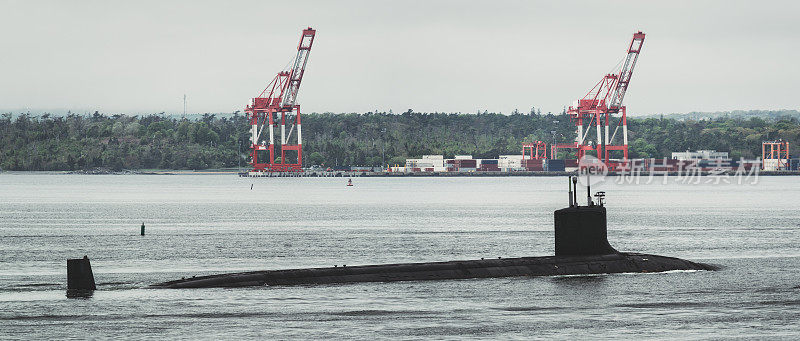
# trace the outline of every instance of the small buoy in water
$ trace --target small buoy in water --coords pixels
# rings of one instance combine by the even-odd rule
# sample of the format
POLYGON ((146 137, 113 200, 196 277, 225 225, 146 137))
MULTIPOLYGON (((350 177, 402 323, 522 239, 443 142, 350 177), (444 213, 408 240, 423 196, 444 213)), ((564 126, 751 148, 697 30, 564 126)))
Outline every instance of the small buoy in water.
POLYGON ((348 183, 347 186, 353 186, 352 181, 352 179, 348 179, 348 183))
POLYGON ((253 188, 254 184, 251 184, 251 191, 253 188))
POLYGON ((144 221, 141 226, 140 235, 143 236, 145 235, 145 226, 144 221))

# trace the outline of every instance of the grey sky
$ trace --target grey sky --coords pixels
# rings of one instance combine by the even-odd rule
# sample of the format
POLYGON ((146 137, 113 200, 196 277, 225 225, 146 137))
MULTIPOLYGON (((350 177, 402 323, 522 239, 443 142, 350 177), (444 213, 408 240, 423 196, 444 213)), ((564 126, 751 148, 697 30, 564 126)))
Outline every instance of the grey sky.
POLYGON ((0 108, 6 110, 19 108, 93 110, 111 113, 182 112, 182 94, 189 95, 189 112, 229 112, 242 109, 294 56, 301 29, 310 26, 318 30, 298 100, 304 112, 362 112, 374 110, 401 112, 405 110, 459 112, 529 110, 531 106, 554 112, 578 99, 622 58, 633 31, 643 30, 647 35, 625 102, 632 114, 745 109, 795 109, 800 107, 800 23, 800 1, 365 1, 0 1, 0 108))

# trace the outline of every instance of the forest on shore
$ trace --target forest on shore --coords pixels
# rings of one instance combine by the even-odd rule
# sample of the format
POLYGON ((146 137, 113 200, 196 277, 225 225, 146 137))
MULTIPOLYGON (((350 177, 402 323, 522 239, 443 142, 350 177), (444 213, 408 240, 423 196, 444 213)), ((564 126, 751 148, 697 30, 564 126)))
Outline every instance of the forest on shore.
MULTIPOLYGON (((249 150, 249 126, 247 117, 243 113, 223 114, 206 114, 194 119, 158 114, 132 116, 119 114, 107 115, 96 112, 92 114, 40 115, 4 113, 0 117, 0 170, 75 170, 99 168, 121 169, 198 169, 246 167, 249 150)), ((403 164, 406 158, 415 158, 425 154, 442 154, 449 158, 457 154, 468 154, 478 158, 495 158, 500 155, 521 153, 521 143, 535 141, 566 143, 573 141, 575 128, 566 114, 518 113, 506 115, 486 112, 477 114, 420 113, 409 110, 401 114, 378 112, 338 114, 328 113, 303 115, 304 165, 339 166, 375 166, 390 164, 403 164)), ((702 149, 728 151, 733 158, 753 159, 761 156, 761 141, 781 138, 790 142, 790 151, 796 153, 800 144, 800 125, 796 117, 722 117, 698 120, 657 117, 628 118, 631 157, 669 157, 671 152, 702 149)))

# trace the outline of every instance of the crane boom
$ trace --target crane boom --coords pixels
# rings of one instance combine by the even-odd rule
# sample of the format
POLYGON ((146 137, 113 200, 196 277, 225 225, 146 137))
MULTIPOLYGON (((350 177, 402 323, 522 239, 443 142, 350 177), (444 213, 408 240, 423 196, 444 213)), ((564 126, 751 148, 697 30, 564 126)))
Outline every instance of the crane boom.
POLYGON ((634 34, 628 49, 627 56, 617 79, 617 84, 611 101, 609 105, 609 113, 617 113, 622 106, 623 100, 631 78, 639 54, 642 48, 645 37, 645 33, 639 31, 634 34))
POLYGON ((285 108, 294 106, 296 102, 297 96, 306 66, 315 35, 315 30, 309 27, 303 31, 298 46, 298 50, 289 78, 286 91, 282 93, 283 97, 280 105, 285 108))

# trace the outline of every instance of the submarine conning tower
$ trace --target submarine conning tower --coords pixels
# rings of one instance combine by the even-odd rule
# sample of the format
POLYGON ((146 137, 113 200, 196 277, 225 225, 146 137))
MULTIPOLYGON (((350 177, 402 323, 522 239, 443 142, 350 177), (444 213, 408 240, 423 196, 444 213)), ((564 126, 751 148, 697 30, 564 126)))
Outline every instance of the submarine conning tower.
POLYGON ((609 245, 607 237, 607 226, 606 209, 603 204, 605 192, 597 192, 595 195, 597 203, 592 200, 590 187, 587 173, 587 206, 579 206, 577 198, 577 177, 569 177, 569 207, 554 211, 555 249, 555 256, 578 256, 614 254, 619 252, 609 245))

